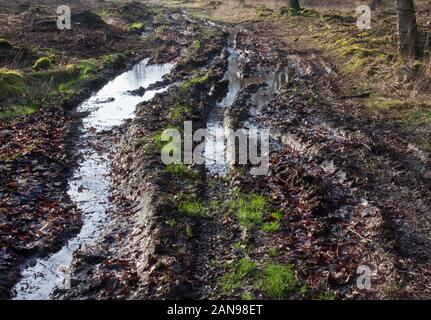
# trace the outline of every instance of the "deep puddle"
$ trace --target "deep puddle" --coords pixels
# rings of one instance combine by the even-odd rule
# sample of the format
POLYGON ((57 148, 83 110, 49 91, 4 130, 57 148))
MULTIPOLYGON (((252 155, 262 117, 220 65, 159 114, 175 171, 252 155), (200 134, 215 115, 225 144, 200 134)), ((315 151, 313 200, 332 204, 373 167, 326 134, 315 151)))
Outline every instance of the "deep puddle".
POLYGON ((77 249, 96 240, 109 222, 108 210, 113 207, 109 200, 110 181, 107 175, 110 170, 110 162, 108 155, 110 150, 103 136, 109 135, 109 131, 122 123, 125 119, 132 118, 137 104, 152 99, 158 93, 167 89, 148 91, 142 97, 129 95, 126 91, 135 90, 141 87, 146 88, 150 85, 162 80, 163 76, 169 73, 173 66, 169 64, 161 65, 147 65, 146 59, 129 71, 122 74, 110 82, 97 93, 79 106, 78 111, 90 112, 83 120, 83 124, 81 129, 80 148, 83 158, 69 183, 68 195, 82 212, 83 226, 79 234, 73 238, 59 251, 46 258, 37 260, 35 265, 29 267, 22 272, 22 279, 14 288, 17 300, 38 299, 49 299, 54 289, 60 284, 67 284, 67 271, 71 263, 73 254, 77 249))
POLYGON ((212 138, 212 143, 206 144, 204 155, 206 160, 206 165, 208 173, 213 176, 217 175, 222 176, 227 174, 228 167, 227 156, 228 152, 226 142, 223 138, 227 128, 224 123, 224 111, 235 103, 239 91, 244 87, 251 84, 261 85, 256 93, 252 94, 250 100, 249 117, 244 123, 244 127, 248 129, 258 129, 254 119, 258 112, 282 87, 288 83, 289 76, 287 70, 283 70, 279 72, 262 72, 254 75, 248 78, 241 78, 239 71, 239 65, 241 58, 233 48, 228 48, 229 53, 228 68, 224 76, 229 82, 227 95, 217 105, 210 113, 207 120, 207 128, 209 132, 209 137, 212 138))

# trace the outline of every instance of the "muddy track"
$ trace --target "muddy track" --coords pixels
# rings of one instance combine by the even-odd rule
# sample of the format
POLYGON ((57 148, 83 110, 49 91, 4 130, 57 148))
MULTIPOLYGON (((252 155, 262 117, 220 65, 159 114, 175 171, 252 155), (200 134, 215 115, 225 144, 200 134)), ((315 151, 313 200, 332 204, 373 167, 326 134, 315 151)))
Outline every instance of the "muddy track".
MULTIPOLYGON (((413 218, 427 217, 429 211, 426 163, 415 155, 389 149, 384 141, 376 143, 376 138, 368 135, 376 128, 362 125, 363 121, 333 113, 329 107, 330 99, 324 99, 317 93, 321 87, 333 88, 332 75, 327 72, 330 67, 310 62, 307 57, 299 57, 297 52, 289 52, 280 44, 273 50, 257 50, 254 44, 261 42, 243 29, 234 39, 234 50, 241 55, 237 73, 243 83, 230 108, 226 109, 224 122, 235 128, 251 122, 270 128, 278 151, 271 155, 271 176, 255 178, 243 173, 231 171, 229 179, 215 176, 204 167, 193 168, 200 177, 194 176, 191 183, 170 175, 174 181, 166 181, 166 175, 157 159, 142 160, 141 156, 131 156, 131 147, 137 136, 148 135, 160 128, 153 120, 170 117, 165 112, 174 97, 180 94, 176 88, 140 108, 138 120, 133 122, 120 149, 122 168, 116 175, 117 189, 130 190, 122 195, 137 203, 144 200, 145 205, 137 206, 146 221, 140 228, 138 240, 131 236, 128 252, 123 256, 132 266, 125 268, 140 279, 138 288, 122 285, 129 298, 238 298, 246 289, 259 299, 265 296, 248 280, 239 291, 226 292, 219 281, 227 271, 220 263, 234 261, 241 257, 252 257, 262 266, 270 259, 264 253, 270 244, 282 243, 278 260, 295 265, 297 277, 311 287, 308 297, 323 291, 331 291, 344 298, 372 297, 385 298, 397 296, 416 297, 412 292, 422 292, 421 297, 427 296, 429 259, 422 249, 427 247, 429 234, 425 226, 415 226, 408 231, 406 227, 413 218), (170 199, 171 195, 177 200, 183 192, 200 194, 209 207, 214 200, 222 202, 229 198, 237 185, 248 191, 271 195, 278 207, 288 213, 280 235, 267 235, 258 230, 248 232, 221 208, 210 208, 206 218, 180 218, 175 204, 170 199), (270 72, 278 73, 285 67, 289 82, 259 104, 256 94, 265 89, 264 80, 253 80, 255 75, 270 72), (369 265, 373 272, 373 289, 367 292, 358 291, 354 285, 356 269, 361 265, 369 265), (397 207, 416 212, 410 217, 394 212, 394 195, 398 195, 397 207), (421 273, 423 278, 420 287, 414 287, 409 274, 421 273), (388 167, 398 169, 393 177, 387 173, 388 167), (311 233, 309 244, 302 239, 311 233), (140 252, 134 258, 130 258, 131 252, 140 252), (403 252, 402 247, 411 249, 410 253, 403 252), (248 114, 257 107, 257 112, 248 114), (299 95, 293 88, 301 90, 299 95), (410 264, 412 257, 416 265, 410 264), (318 85, 312 85, 316 78, 318 85), (285 61, 280 56, 288 57, 285 61)), ((189 97, 195 106, 192 117, 198 125, 204 123, 207 110, 216 108, 216 102, 207 96, 210 88, 197 86, 189 97)), ((94 297, 111 297, 119 292, 104 283, 105 295, 97 293, 101 288, 93 289, 94 297)), ((220 86, 223 82, 221 74, 228 69, 226 59, 214 81, 220 86)), ((226 55, 226 43, 217 49, 220 56, 226 55)), ((211 65, 208 60, 198 62, 199 66, 211 65)), ((78 292, 68 297, 84 297, 78 292)), ((182 71, 181 63, 174 71, 182 71)), ((261 45, 270 47, 265 39, 261 45)), ((333 98, 337 93, 329 91, 333 98)))
POLYGON ((339 299, 386 298, 430 298, 431 261, 429 215, 431 211, 429 155, 412 145, 409 140, 358 114, 349 113, 355 100, 339 99, 336 70, 331 64, 309 52, 299 52, 276 39, 260 36, 246 25, 229 28, 190 18, 185 11, 166 16, 169 27, 157 39, 159 46, 143 50, 150 63, 176 63, 170 73, 146 89, 167 89, 137 106, 136 117, 97 137, 111 149, 112 167, 110 171, 112 207, 107 210, 110 222, 95 240, 74 252, 71 268, 71 288, 54 292, 54 299, 237 299, 251 296, 257 298, 310 299, 329 292, 339 299), (166 128, 182 128, 183 121, 193 121, 194 129, 209 127, 214 129, 267 128, 271 134, 270 170, 268 175, 252 176, 249 165, 244 168, 193 164, 178 171, 161 163, 159 134, 166 128), (244 195, 258 195, 267 198, 263 221, 278 228, 268 232, 260 225, 246 226, 240 223, 236 206, 244 195), (267 266, 291 265, 296 283, 281 295, 271 296, 262 284, 267 266), (356 286, 357 268, 364 265, 373 270, 371 290, 361 290, 356 286), (251 262, 253 270, 239 277, 235 270, 242 261, 251 262), (199 208, 190 213, 183 207, 191 202, 199 208))

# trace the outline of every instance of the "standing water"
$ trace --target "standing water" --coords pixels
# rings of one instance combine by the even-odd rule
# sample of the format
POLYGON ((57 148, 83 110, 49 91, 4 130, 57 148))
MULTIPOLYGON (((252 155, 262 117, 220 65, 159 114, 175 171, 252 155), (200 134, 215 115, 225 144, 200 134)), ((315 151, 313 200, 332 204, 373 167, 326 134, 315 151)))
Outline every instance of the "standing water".
POLYGON ((224 110, 234 104, 236 97, 241 88, 241 81, 238 75, 239 56, 234 49, 228 48, 229 53, 228 68, 223 78, 229 81, 227 94, 210 113, 207 120, 208 138, 212 140, 211 143, 206 143, 204 153, 205 161, 207 169, 211 175, 222 175, 226 174, 227 168, 227 162, 225 158, 226 150, 226 146, 223 139, 224 135, 224 110))
POLYGON ((107 176, 110 170, 110 162, 108 158, 109 150, 103 147, 103 134, 121 124, 123 120, 133 117, 136 106, 141 102, 150 100, 159 92, 166 90, 149 90, 141 97, 129 95, 127 91, 135 90, 141 87, 146 88, 159 81, 172 69, 173 65, 169 64, 159 65, 147 65, 148 59, 136 64, 133 69, 119 76, 110 82, 96 94, 79 106, 78 111, 90 113, 83 120, 83 124, 81 128, 80 151, 83 155, 83 159, 70 181, 68 193, 71 199, 82 212, 83 225, 79 234, 68 241, 66 245, 59 251, 46 258, 37 260, 36 264, 25 269, 22 273, 22 279, 14 288, 17 300, 40 299, 49 299, 55 288, 60 284, 67 284, 64 272, 69 269, 72 259, 73 253, 82 246, 90 243, 97 239, 109 220, 107 212, 113 206, 109 200, 109 194, 110 184, 107 176))
POLYGON ((224 76, 229 82, 227 95, 224 98, 210 113, 207 120, 207 126, 209 137, 212 141, 205 145, 204 155, 207 169, 210 175, 217 175, 221 176, 226 175, 228 167, 227 154, 228 152, 225 138, 226 129, 224 123, 224 113, 225 109, 231 107, 235 102, 238 94, 242 88, 250 84, 254 84, 261 85, 258 91, 251 95, 250 101, 249 118, 244 124, 246 129, 258 129, 254 119, 258 112, 279 90, 283 86, 287 84, 288 80, 288 72, 285 70, 278 72, 262 72, 245 79, 240 77, 239 69, 239 65, 241 58, 233 48, 228 48, 229 55, 228 64, 228 68, 224 76))

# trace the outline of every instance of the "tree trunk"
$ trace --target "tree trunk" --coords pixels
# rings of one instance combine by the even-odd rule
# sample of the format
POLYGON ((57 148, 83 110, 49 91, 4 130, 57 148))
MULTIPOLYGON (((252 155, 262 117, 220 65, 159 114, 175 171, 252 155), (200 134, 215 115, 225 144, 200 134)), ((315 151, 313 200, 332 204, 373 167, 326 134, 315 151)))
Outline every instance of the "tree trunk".
POLYGON ((289 0, 289 8, 293 8, 292 9, 297 11, 301 10, 299 2, 299 0, 289 0))
POLYGON ((420 51, 418 39, 418 30, 415 13, 413 0, 396 0, 396 6, 398 17, 399 48, 399 52, 401 56, 404 60, 415 58, 420 55, 420 51))
POLYGON ((380 0, 372 0, 370 6, 371 6, 371 10, 373 10, 373 11, 377 9, 382 3, 384 1, 380 0))

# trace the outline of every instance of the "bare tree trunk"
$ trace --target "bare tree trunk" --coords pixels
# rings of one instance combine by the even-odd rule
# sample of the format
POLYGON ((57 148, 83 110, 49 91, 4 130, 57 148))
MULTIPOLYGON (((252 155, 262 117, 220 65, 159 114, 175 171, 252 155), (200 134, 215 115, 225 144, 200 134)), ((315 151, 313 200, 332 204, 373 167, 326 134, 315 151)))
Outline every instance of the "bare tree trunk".
POLYGON ((398 17, 399 48, 399 52, 403 59, 411 59, 416 57, 420 55, 420 51, 418 39, 418 29, 417 25, 413 0, 396 0, 396 6, 398 17))
POLYGON ((298 11, 301 10, 299 2, 299 0, 289 0, 289 8, 291 8, 298 11))
POLYGON ((383 0, 372 0, 370 6, 371 6, 371 10, 375 11, 373 10, 375 10, 382 4, 383 0))

